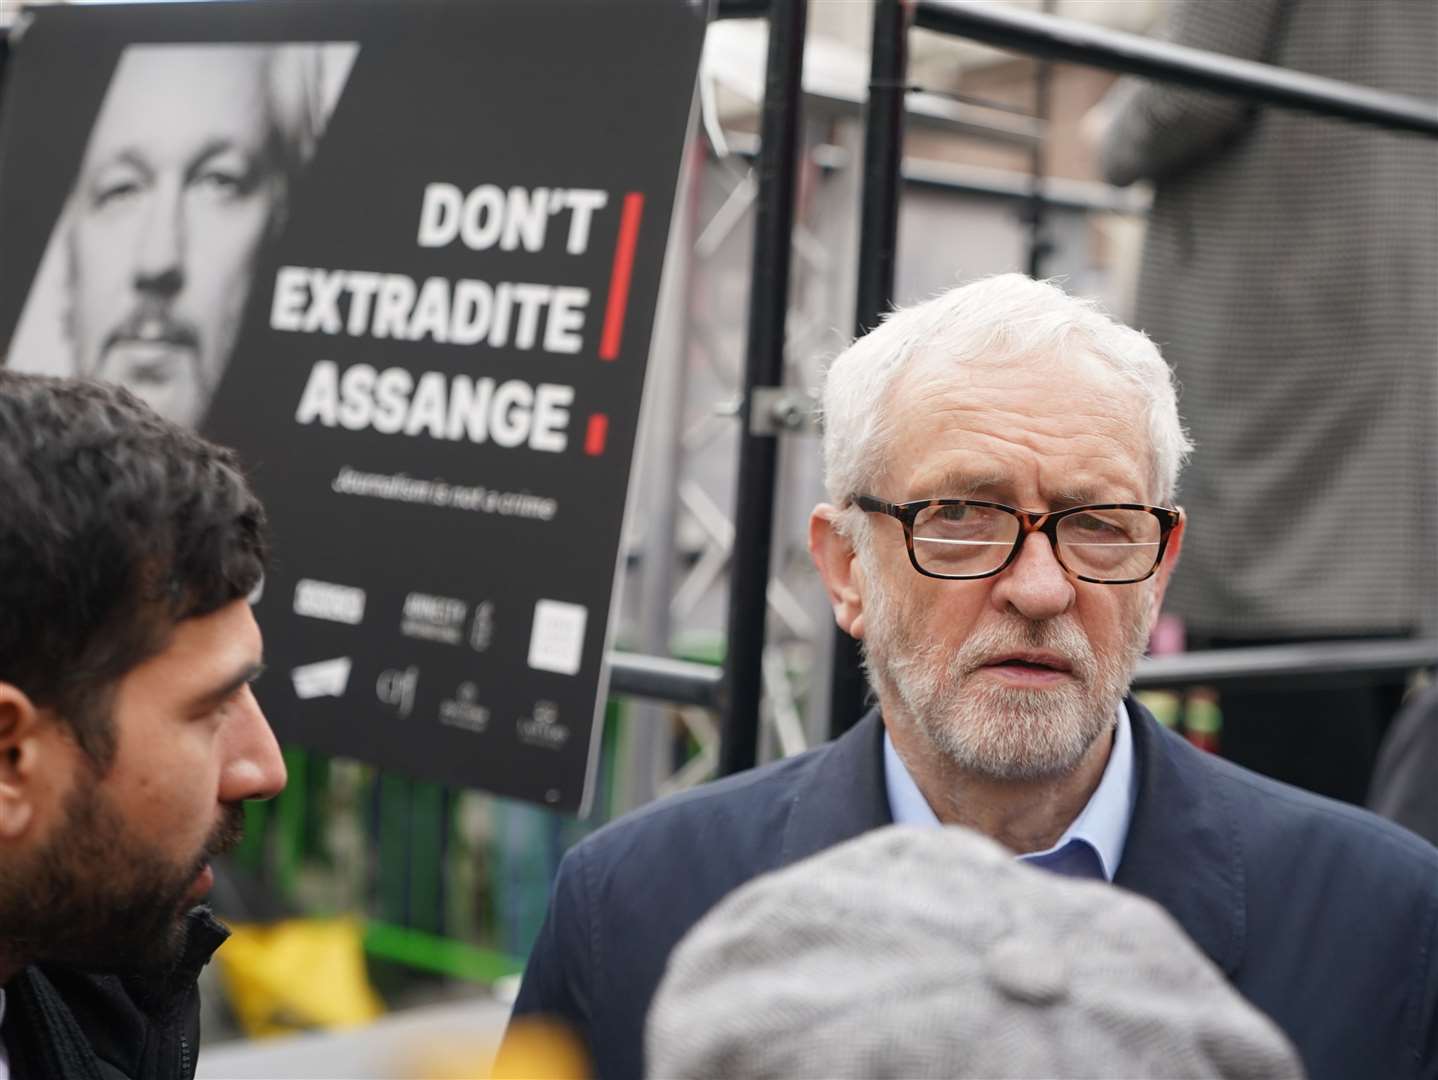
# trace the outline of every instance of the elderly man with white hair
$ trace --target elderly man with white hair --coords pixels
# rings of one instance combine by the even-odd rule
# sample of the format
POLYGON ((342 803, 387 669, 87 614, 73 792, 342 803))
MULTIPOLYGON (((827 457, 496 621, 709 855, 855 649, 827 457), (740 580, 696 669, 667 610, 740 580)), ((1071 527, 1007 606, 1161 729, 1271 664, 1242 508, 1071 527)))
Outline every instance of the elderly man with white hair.
POLYGON ((1313 1078, 1438 1076, 1438 851, 1371 815, 1255 776, 1188 746, 1125 694, 1179 553, 1185 517, 1170 501, 1187 444, 1169 369, 1150 340, 1049 284, 1005 274, 973 283, 892 315, 833 362, 824 391, 827 502, 813 511, 809 543, 839 626, 861 642, 878 707, 833 744, 654 804, 596 833, 567 854, 516 1005, 516 1015, 552 1014, 574 1026, 587 1042, 601 1077, 641 1076, 645 1014, 674 945, 711 907, 747 881, 887 824, 964 825, 995 840, 1023 860, 1059 874, 1113 883, 1159 903, 1240 993, 1285 1031, 1313 1078))

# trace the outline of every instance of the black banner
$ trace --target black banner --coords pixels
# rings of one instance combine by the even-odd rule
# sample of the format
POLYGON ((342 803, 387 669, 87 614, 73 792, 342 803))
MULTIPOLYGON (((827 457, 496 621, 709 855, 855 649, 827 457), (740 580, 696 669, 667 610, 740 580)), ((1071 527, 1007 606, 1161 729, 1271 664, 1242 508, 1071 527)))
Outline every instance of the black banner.
POLYGON ((257 606, 270 668, 257 691, 280 738, 418 776, 576 810, 588 800, 606 679, 603 665, 620 532, 659 277, 702 41, 706 4, 688 0, 296 1, 38 9, 11 51, 0 135, 0 329, 15 368, 119 380, 166 414, 240 450, 274 522, 276 557, 257 606))

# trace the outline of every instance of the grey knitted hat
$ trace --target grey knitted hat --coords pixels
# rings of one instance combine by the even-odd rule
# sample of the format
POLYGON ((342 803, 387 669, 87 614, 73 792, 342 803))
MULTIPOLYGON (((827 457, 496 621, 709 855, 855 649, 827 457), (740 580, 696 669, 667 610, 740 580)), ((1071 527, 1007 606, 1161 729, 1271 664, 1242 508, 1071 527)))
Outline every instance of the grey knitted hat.
POLYGON ((647 1034, 649 1076, 657 1078, 925 1078, 929 1077, 1302 1078, 1296 1053, 1273 1023, 1242 999, 1171 918, 1154 903, 1106 883, 1068 879, 1019 863, 1005 849, 969 830, 893 826, 858 838, 738 889, 696 924, 673 953, 650 1012, 647 1034))

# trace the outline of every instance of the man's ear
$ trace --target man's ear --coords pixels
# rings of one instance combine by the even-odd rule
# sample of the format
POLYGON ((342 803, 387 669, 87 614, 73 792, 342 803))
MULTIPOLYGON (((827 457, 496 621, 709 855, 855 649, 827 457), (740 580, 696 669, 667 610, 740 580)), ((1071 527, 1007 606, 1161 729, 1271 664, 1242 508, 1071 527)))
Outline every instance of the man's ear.
POLYGON ((863 606, 864 581, 863 573, 852 544, 837 528, 835 520, 842 511, 829 504, 819 504, 812 512, 809 525, 809 550, 829 596, 837 625, 856 639, 862 639, 864 631, 863 606))
POLYGON ((1180 506, 1180 520, 1171 532, 1163 558, 1155 574, 1155 586, 1151 595, 1150 628, 1151 633, 1162 608, 1163 599, 1179 558, 1187 519, 1180 506))
POLYGON ((12 684, 0 682, 0 843, 20 838, 33 821, 41 787, 39 770, 47 749, 48 736, 46 720, 27 694, 12 684))

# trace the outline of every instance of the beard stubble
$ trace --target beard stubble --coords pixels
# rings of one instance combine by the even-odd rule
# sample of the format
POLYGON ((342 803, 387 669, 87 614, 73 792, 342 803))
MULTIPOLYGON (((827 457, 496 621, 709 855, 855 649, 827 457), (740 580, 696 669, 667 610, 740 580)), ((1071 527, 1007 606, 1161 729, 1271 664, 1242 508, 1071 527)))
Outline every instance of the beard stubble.
MULTIPOLYGON (((863 648, 866 669, 877 691, 899 707, 942 758, 972 774, 1002 781, 1035 780, 1061 776, 1075 769, 1097 739, 1113 729, 1117 709, 1147 644, 1148 628, 1143 594, 1136 594, 1123 615, 1120 647, 1108 655, 1097 654, 1075 616, 1068 614, 1036 622, 1011 613, 974 629, 956 650, 934 640, 922 639, 904 620, 893 600, 879 587, 866 600, 863 648), (999 685, 975 673, 988 661, 1011 652, 1038 649, 1062 655, 1071 665, 1070 679, 1059 686, 1031 689, 999 685)), ((869 581, 880 581, 870 570, 869 581)))
POLYGON ((167 970, 179 958, 186 940, 184 918, 190 906, 186 901, 202 868, 214 856, 233 849, 244 836, 243 804, 227 804, 199 853, 177 856, 136 840, 117 807, 107 798, 96 777, 79 778, 66 799, 63 821, 38 852, 0 879, 0 927, 8 951, 31 962, 45 962, 109 973, 141 973, 167 970))

